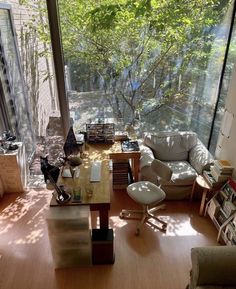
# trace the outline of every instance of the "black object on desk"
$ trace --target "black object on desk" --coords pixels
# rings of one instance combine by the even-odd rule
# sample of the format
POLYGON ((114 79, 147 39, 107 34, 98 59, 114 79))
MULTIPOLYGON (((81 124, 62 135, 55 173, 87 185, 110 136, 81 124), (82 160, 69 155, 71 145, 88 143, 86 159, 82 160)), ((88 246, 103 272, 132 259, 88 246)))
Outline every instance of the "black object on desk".
POLYGON ((123 141, 121 145, 122 149, 123 152, 134 151, 139 151, 139 149, 140 151, 139 146, 137 141, 126 140, 124 141, 123 141))

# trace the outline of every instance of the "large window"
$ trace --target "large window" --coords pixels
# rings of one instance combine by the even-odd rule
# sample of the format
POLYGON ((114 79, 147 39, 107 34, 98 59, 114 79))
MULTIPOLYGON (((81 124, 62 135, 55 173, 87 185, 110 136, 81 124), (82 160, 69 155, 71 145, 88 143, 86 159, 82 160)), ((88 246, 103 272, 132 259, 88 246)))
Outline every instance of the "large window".
POLYGON ((224 108, 227 95, 232 75, 233 68, 236 61, 236 25, 235 16, 234 14, 233 20, 231 24, 231 30, 230 37, 226 53, 225 62, 224 66, 223 67, 223 73, 221 79, 219 92, 218 90, 219 97, 217 103, 214 120, 212 124, 212 135, 210 141, 210 150, 215 152, 218 136, 218 134, 220 129, 221 121, 223 117, 225 109, 224 108))
MULTIPOLYGON (((70 105, 70 114, 74 121, 74 125, 77 129, 84 130, 86 122, 114 122, 122 129, 134 128, 139 135, 146 131, 177 130, 192 130, 198 133, 201 140, 207 145, 211 134, 211 127, 217 100, 219 87, 233 12, 234 1, 159 1, 155 0, 151 1, 80 1, 74 0, 68 5, 66 0, 58 0, 62 36, 62 40, 66 71, 66 81, 70 105)), ((213 137, 212 142, 212 147, 217 138, 213 137)))
POLYGON ((19 56, 16 42, 15 33, 12 20, 10 6, 4 4, 0 4, 0 77, 1 84, 0 87, 1 99, 0 104, 1 120, 1 132, 4 130, 12 130, 17 137, 17 139, 25 143, 28 156, 33 152, 34 144, 34 135, 32 130, 31 119, 28 103, 27 93, 19 60, 19 56))

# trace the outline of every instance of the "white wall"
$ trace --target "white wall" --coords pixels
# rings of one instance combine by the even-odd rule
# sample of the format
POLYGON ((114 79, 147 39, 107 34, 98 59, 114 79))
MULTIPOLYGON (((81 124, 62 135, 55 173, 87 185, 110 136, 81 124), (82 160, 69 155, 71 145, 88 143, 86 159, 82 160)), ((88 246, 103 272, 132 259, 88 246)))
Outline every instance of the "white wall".
MULTIPOLYGON (((228 112, 233 114, 233 118, 231 127, 230 128, 229 137, 227 137, 223 136, 220 132, 217 145, 216 154, 217 159, 225 159, 230 161, 231 165, 235 167, 236 169, 236 63, 234 66, 232 77, 229 88, 227 97, 226 102, 225 108, 228 112)), ((235 168, 233 175, 234 178, 236 178, 236 170, 235 168)), ((223 129, 224 131, 224 127, 221 127, 221 131, 223 129)))

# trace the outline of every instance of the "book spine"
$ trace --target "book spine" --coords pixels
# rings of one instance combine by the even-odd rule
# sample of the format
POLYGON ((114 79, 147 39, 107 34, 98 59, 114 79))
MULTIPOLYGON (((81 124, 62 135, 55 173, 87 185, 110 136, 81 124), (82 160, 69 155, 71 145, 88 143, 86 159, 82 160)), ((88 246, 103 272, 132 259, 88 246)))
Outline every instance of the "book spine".
POLYGON ((221 175, 217 174, 217 173, 214 168, 215 167, 212 167, 210 168, 211 172, 212 175, 216 181, 217 182, 222 182, 228 180, 228 177, 230 176, 226 175, 221 175))
POLYGON ((223 169, 225 168, 220 169, 218 166, 214 165, 213 167, 215 171, 218 175, 232 175, 232 171, 234 170, 231 169, 223 169))
POLYGON ((224 165, 218 160, 217 159, 214 163, 214 165, 220 169, 220 170, 224 169, 227 170, 225 169, 232 170, 233 170, 233 168, 230 164, 228 165, 224 165))
POLYGON ((208 171, 203 171, 203 176, 206 181, 210 186, 214 187, 216 185, 216 181, 215 180, 212 176, 208 171))

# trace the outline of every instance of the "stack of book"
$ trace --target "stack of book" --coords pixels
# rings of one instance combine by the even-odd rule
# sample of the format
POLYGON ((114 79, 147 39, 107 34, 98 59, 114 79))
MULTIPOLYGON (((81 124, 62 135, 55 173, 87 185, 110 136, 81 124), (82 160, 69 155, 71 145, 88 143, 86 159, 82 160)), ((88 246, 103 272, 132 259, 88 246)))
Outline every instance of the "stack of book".
POLYGON ((113 160, 113 189, 124 189, 128 186, 129 182, 129 162, 124 160, 125 161, 117 161, 113 160))
POLYGON ((220 186, 219 182, 216 182, 216 181, 212 175, 210 171, 205 171, 204 169, 203 174, 203 176, 206 181, 210 186, 214 188, 215 187, 216 187, 220 186))
POLYGON ((215 160, 214 163, 214 165, 210 167, 210 172, 212 176, 215 180, 217 182, 223 182, 227 181, 230 176, 232 176, 232 174, 234 169, 231 165, 229 161, 225 160, 215 160))

